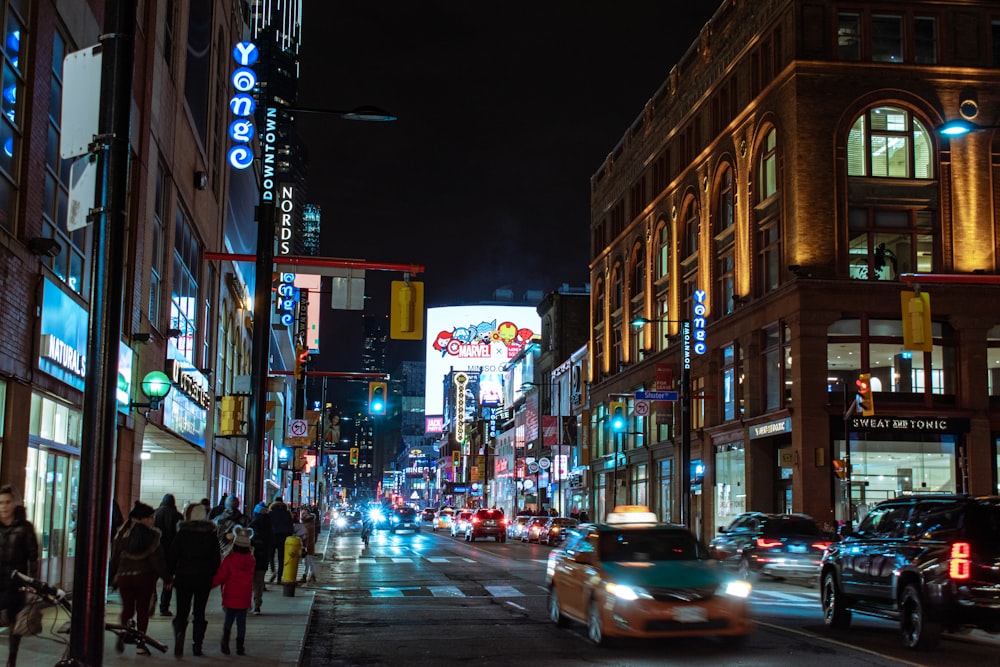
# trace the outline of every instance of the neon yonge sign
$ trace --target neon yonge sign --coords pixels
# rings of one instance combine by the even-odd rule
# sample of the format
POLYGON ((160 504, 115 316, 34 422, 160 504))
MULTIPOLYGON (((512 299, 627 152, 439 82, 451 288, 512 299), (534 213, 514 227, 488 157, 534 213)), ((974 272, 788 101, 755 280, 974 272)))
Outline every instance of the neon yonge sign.
POLYGON ((694 295, 693 317, 691 322, 693 329, 692 335, 694 342, 691 348, 696 354, 701 355, 706 353, 707 349, 707 335, 705 330, 706 322, 706 316, 708 312, 705 302, 707 296, 705 290, 695 290, 694 295))
POLYGON ((256 101, 251 93, 257 85, 257 76, 252 67, 259 59, 260 53, 256 45, 250 42, 240 42, 234 46, 232 54, 235 61, 238 66, 231 75, 231 82, 236 92, 230 100, 230 108, 235 118, 230 124, 228 132, 234 144, 228 151, 227 158, 232 167, 239 170, 248 169, 253 163, 253 151, 249 145, 255 134, 253 117, 256 107, 256 101))
POLYGON ((298 290, 294 285, 295 273, 282 272, 279 275, 275 310, 281 325, 289 327, 293 325, 295 320, 295 311, 297 303, 298 290))

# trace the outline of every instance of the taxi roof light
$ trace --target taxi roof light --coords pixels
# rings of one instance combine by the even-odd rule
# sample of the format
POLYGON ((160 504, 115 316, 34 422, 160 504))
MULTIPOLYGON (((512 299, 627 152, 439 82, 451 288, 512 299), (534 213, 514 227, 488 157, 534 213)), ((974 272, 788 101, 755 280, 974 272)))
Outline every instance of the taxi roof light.
POLYGON ((640 524, 657 523, 658 519, 655 514, 650 511, 648 506, 640 505, 623 505, 619 506, 615 506, 613 511, 607 515, 606 523, 613 525, 630 524, 640 524))

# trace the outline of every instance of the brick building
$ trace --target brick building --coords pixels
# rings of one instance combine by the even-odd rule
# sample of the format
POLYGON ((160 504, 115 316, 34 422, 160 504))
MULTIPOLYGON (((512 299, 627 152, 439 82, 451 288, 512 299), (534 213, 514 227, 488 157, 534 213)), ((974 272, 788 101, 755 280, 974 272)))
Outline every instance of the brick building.
POLYGON ((1000 318, 998 276, 1000 111, 1000 9, 995 2, 830 2, 819 0, 725 0, 592 178, 592 304, 590 428, 594 504, 600 515, 615 503, 644 502, 666 519, 680 519, 681 493, 689 493, 690 523, 706 539, 744 510, 806 512, 822 522, 850 521, 861 506, 904 492, 941 491, 996 493, 1000 412, 1000 318), (904 350, 901 293, 913 291, 902 275, 911 273, 962 274, 983 277, 963 285, 922 283, 932 309, 932 344, 928 352, 904 350), (657 378, 680 378, 685 347, 680 335, 685 320, 694 325, 690 362, 691 420, 685 435, 679 403, 634 401, 634 392, 657 388, 657 378), (874 392, 874 416, 854 415, 855 380, 869 372, 874 392), (608 404, 626 396, 628 425, 618 436, 608 428, 608 404), (948 138, 936 130, 954 119, 977 124, 971 134, 948 138), (690 489, 681 489, 684 435, 690 436, 690 489), (832 461, 846 461, 847 478, 835 476, 832 461))

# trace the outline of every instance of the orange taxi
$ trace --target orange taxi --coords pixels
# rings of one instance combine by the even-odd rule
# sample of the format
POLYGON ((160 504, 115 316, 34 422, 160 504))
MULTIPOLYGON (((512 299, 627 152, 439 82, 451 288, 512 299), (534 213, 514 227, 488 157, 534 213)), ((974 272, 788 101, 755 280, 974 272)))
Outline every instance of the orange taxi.
POLYGON ((550 553, 546 574, 550 620, 562 626, 570 620, 585 623, 590 641, 600 645, 616 637, 657 638, 687 636, 719 636, 738 642, 753 630, 748 601, 752 585, 736 578, 711 556, 705 546, 684 526, 657 522, 655 515, 642 506, 620 506, 608 515, 606 522, 581 526, 572 533, 562 547, 550 553))

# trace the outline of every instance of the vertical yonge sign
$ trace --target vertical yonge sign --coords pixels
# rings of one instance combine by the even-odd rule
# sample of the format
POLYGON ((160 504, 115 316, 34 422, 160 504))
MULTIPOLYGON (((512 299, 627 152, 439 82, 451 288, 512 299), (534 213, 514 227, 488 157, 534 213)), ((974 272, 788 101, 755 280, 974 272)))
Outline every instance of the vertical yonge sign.
POLYGON ((705 329, 706 324, 707 306, 705 305, 706 295, 706 291, 698 289, 694 293, 693 317, 691 323, 693 330, 692 335, 694 340, 693 345, 689 348, 699 355, 705 354, 707 350, 706 337, 707 337, 705 329))
POLYGON ((277 317, 280 324, 286 327, 290 327, 294 324, 297 301, 298 290, 294 285, 295 273, 282 272, 279 275, 275 308, 277 317))
POLYGON ((236 118, 229 124, 229 138, 234 142, 227 154, 228 161, 233 168, 243 170, 252 166, 254 157, 250 145, 255 133, 253 115, 256 109, 256 102, 252 94, 257 85, 257 76, 252 67, 258 60, 260 53, 256 45, 250 42, 240 42, 234 46, 232 54, 237 66, 231 76, 231 82, 236 92, 230 100, 230 109, 236 118))

